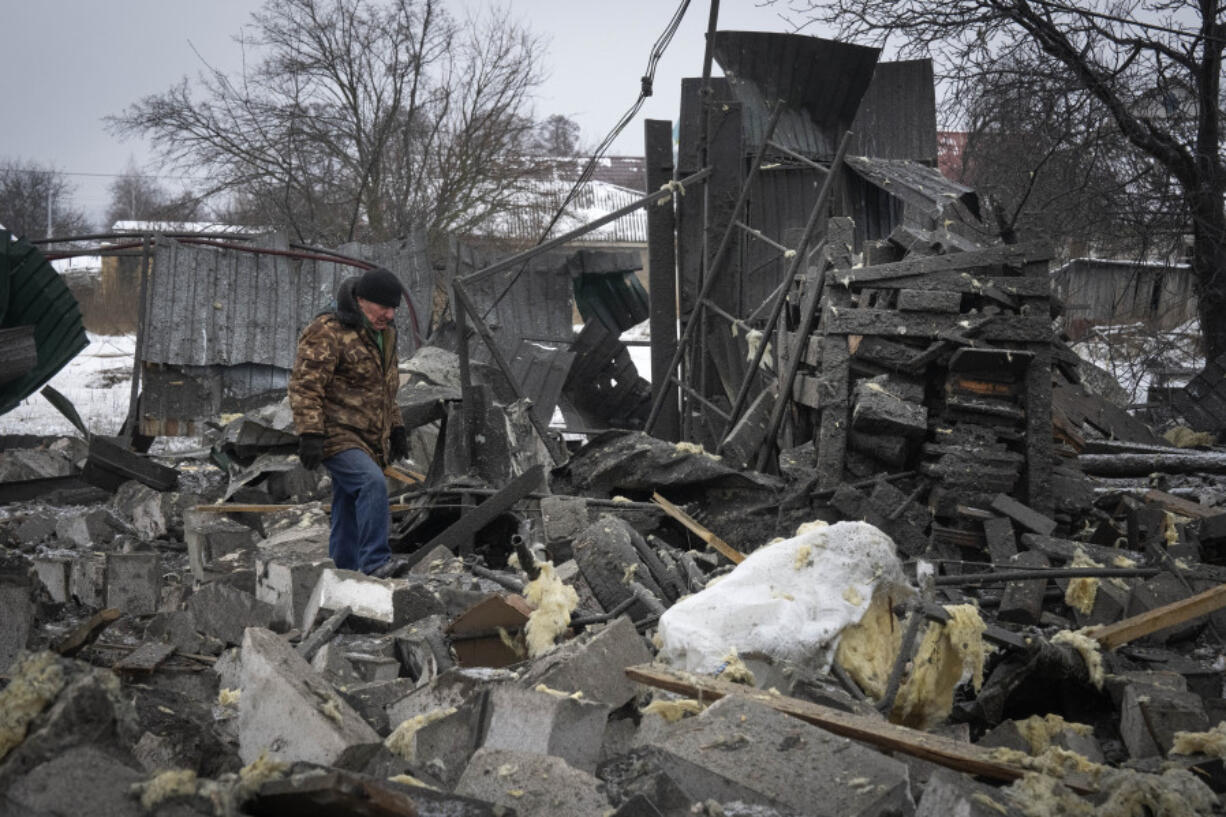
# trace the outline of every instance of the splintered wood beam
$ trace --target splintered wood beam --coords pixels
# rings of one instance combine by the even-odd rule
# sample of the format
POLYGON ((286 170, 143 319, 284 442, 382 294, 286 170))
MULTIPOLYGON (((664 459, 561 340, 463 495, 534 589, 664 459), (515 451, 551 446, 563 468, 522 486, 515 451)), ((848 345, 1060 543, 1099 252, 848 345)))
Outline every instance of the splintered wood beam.
MULTIPOLYGON (((741 685, 666 669, 651 665, 638 665, 625 668, 626 675, 633 681, 710 702, 731 695, 739 695, 826 730, 889 751, 899 752, 960 771, 1003 781, 1018 780, 1026 770, 992 759, 990 751, 972 744, 890 723, 875 717, 850 714, 814 703, 758 690, 741 685)), ((1084 780, 1065 779, 1066 784, 1081 791, 1094 791, 1084 780)))
POLYGON ((384 469, 384 474, 389 477, 410 485, 424 483, 426 479, 424 475, 408 469, 400 469, 393 466, 390 466, 384 469))
POLYGON ((652 500, 669 516, 679 522, 709 545, 735 564, 741 563, 746 557, 711 531, 703 526, 678 507, 667 500, 657 492, 653 494, 652 500))
POLYGON ((79 625, 57 642, 52 645, 51 649, 61 655, 71 657, 95 640, 107 626, 122 616, 121 610, 114 608, 107 608, 98 612, 88 620, 79 625))
POLYGON ((1226 607, 1226 582, 1189 597, 1110 624, 1091 629, 1086 634, 1099 642, 1103 649, 1112 649, 1145 636, 1211 613, 1226 607))

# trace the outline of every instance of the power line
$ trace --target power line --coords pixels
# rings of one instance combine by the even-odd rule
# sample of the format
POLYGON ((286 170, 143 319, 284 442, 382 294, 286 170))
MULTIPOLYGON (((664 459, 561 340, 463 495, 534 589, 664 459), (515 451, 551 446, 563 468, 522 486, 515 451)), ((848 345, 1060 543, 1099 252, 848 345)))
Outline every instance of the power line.
MULTIPOLYGON (((641 108, 645 100, 652 95, 654 78, 658 64, 676 32, 688 8, 690 0, 681 0, 669 21, 653 45, 644 75, 640 78, 640 91, 635 101, 613 127, 594 151, 582 172, 544 230, 537 244, 544 243, 551 231, 577 196, 583 185, 590 181, 598 162, 602 158, 616 138, 632 120, 641 108)), ((511 289, 527 266, 526 260, 517 270, 482 316, 486 318, 511 289)))
POLYGON ((17 172, 41 175, 51 174, 62 176, 106 178, 129 178, 201 181, 207 178, 184 175, 173 175, 134 173, 111 173, 76 171, 63 171, 47 168, 41 169, 15 166, 0 167, 0 172, 17 172))
POLYGON ((1052 0, 1030 0, 1033 4, 1082 16, 1099 19, 1149 30, 1159 31, 1183 37, 1201 38, 1219 43, 1226 42, 1226 38, 1203 34, 1202 31, 1178 29, 1119 16, 1087 9, 1082 9, 1052 0))

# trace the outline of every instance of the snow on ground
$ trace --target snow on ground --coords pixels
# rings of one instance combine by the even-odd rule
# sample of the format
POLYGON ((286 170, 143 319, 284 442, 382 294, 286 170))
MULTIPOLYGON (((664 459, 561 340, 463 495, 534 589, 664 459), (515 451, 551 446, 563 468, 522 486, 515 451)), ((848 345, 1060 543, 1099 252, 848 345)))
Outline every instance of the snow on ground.
MULTIPOLYGON (((118 433, 128 411, 135 344, 135 335, 97 335, 90 333, 88 345, 47 383, 65 395, 74 405, 91 432, 112 435, 118 433)), ((78 434, 75 427, 37 391, 8 413, 0 415, 0 434, 25 434, 47 436, 72 436, 78 434)))
POLYGON ((1073 345, 1073 350, 1081 357, 1109 373, 1128 393, 1131 403, 1147 403, 1150 385, 1183 385, 1206 364, 1199 350, 1201 336, 1197 322, 1190 322, 1172 330, 1156 332, 1139 324, 1103 325, 1093 327, 1085 338, 1073 345))

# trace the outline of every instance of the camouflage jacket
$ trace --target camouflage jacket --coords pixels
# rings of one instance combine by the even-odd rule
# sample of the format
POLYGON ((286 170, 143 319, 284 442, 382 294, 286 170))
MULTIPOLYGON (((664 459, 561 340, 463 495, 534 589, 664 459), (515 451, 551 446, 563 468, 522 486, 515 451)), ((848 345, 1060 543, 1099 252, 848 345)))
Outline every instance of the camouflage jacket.
POLYGON ((319 314, 301 333, 288 388, 294 423, 298 434, 321 434, 325 435, 324 456, 329 457, 347 449, 359 448, 367 452, 381 467, 388 463, 388 439, 392 428, 403 425, 396 399, 399 384, 395 327, 384 329, 382 354, 363 322, 363 316, 352 293, 355 277, 342 283, 338 291, 336 310, 319 314))

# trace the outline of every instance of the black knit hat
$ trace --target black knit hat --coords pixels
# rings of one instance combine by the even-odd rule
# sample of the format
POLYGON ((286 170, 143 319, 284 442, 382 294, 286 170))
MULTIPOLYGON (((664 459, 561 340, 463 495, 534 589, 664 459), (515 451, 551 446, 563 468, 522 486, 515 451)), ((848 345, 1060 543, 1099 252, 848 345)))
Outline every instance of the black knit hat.
POLYGON ((385 268, 375 268, 367 271, 360 277, 353 289, 354 295, 386 307, 398 308, 402 295, 402 285, 395 275, 385 268))

